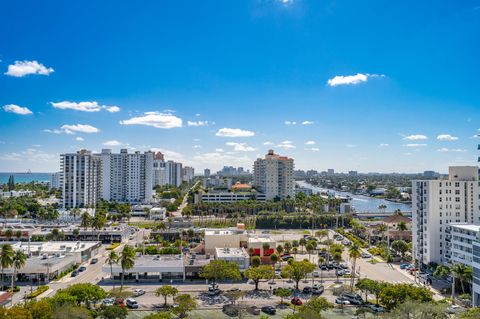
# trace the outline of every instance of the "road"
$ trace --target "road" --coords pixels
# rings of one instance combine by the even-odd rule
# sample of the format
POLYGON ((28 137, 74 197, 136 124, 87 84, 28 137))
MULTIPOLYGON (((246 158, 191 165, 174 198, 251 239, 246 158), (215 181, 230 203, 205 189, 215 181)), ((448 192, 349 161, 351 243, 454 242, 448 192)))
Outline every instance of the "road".
MULTIPOLYGON (((175 212, 172 212, 172 216, 175 217, 182 217, 182 213, 183 209, 187 206, 188 202, 188 192, 187 191, 183 198, 182 202, 178 208, 175 212)), ((200 181, 198 181, 189 189, 191 190, 195 188, 200 181)))

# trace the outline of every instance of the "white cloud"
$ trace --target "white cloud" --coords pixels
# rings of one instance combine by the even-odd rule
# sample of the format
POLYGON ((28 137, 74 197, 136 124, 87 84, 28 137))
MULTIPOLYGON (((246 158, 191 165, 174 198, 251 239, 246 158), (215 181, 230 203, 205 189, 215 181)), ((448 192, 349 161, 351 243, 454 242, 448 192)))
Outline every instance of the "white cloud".
POLYGON ((119 112, 120 110, 121 109, 117 106, 108 106, 110 107, 106 107, 106 110, 111 113, 119 112))
POLYGON ((7 75, 17 77, 22 77, 27 75, 32 74, 48 75, 55 71, 54 69, 49 67, 49 69, 42 64, 36 61, 30 61, 24 60, 26 61, 17 61, 13 64, 8 66, 8 70, 4 73, 7 75))
POLYGON ((182 127, 182 119, 176 116, 171 113, 149 112, 145 112, 143 116, 134 117, 130 119, 126 120, 120 121, 120 124, 125 125, 140 125, 151 126, 156 128, 165 129, 169 129, 173 128, 182 127))
POLYGON ((249 146, 245 143, 227 142, 226 145, 228 146, 232 146, 234 150, 234 151, 243 152, 248 152, 255 151, 255 148, 249 146))
POLYGON ((267 141, 263 143, 263 145, 268 146, 269 145, 273 145, 273 143, 269 141, 267 141))
POLYGON ((116 140, 108 140, 103 143, 104 146, 119 146, 123 144, 120 141, 116 140))
POLYGON ((304 121, 300 124, 305 125, 313 125, 314 123, 315 122, 311 121, 305 120, 307 121, 304 121))
POLYGON ((291 141, 288 140, 284 141, 277 145, 276 147, 278 147, 286 150, 287 149, 292 149, 296 148, 296 146, 292 144, 294 143, 291 141))
POLYGON ((305 145, 314 145, 317 143, 314 141, 309 141, 305 142, 305 145))
POLYGON ((77 124, 73 125, 63 125, 61 128, 64 132, 68 134, 83 133, 98 133, 99 129, 90 125, 86 124, 77 124))
POLYGON ((58 155, 50 153, 47 153, 39 149, 33 148, 29 148, 19 153, 17 152, 13 152, 0 155, 1 160, 9 161, 26 162, 36 163, 40 162, 44 163, 48 162, 49 163, 56 163, 58 160, 58 155))
POLYGON ((408 144, 404 144, 404 146, 409 147, 424 147, 428 145, 426 144, 415 143, 412 143, 408 144))
POLYGON ((216 136, 227 137, 251 137, 255 135, 256 134, 252 131, 239 129, 229 128, 222 128, 217 131, 216 136))
POLYGON ((436 151, 441 152, 459 152, 463 153, 468 151, 465 149, 451 149, 445 148, 441 148, 436 151))
POLYGON ((202 147, 201 145, 193 145, 194 150, 195 149, 198 149, 202 147))
POLYGON ((328 80, 327 83, 329 86, 333 87, 341 85, 355 85, 360 83, 367 82, 369 78, 378 77, 384 77, 384 75, 376 74, 367 74, 357 73, 356 75, 352 75, 346 76, 338 75, 328 80))
POLYGON ((382 143, 378 145, 381 147, 386 147, 390 146, 390 145, 386 143, 382 143))
POLYGON ((95 101, 70 102, 72 101, 62 101, 60 102, 49 102, 55 108, 64 110, 68 109, 73 110, 85 112, 96 112, 100 111, 104 109, 112 113, 121 111, 118 106, 110 106, 97 104, 99 103, 95 101))
POLYGON ((245 167, 252 164, 253 160, 247 156, 239 156, 234 154, 230 154, 222 152, 208 152, 206 153, 198 154, 193 157, 193 159, 196 163, 208 165, 209 167, 212 165, 223 165, 226 163, 230 163, 234 165, 243 166, 245 167))
POLYGON ((224 152, 224 149, 220 148, 215 149, 216 152, 224 152))
POLYGON ((21 115, 29 115, 34 113, 29 109, 27 107, 23 107, 13 104, 3 105, 3 110, 6 112, 13 113, 21 115))
POLYGON ((347 149, 348 148, 353 148, 357 146, 353 144, 352 144, 346 144, 347 149))
POLYGON ((209 122, 207 121, 187 121, 187 125, 189 126, 193 126, 197 127, 202 126, 208 126, 209 124, 209 122))
POLYGON ((44 129, 43 132, 45 132, 55 134, 60 134, 65 133, 61 130, 57 129, 44 129))
POLYGON ((296 125, 298 123, 294 121, 287 121, 289 120, 285 121, 284 122, 285 125, 290 125, 288 126, 292 125, 296 125))
POLYGON ((437 136, 437 140, 444 141, 453 141, 458 140, 458 137, 453 136, 449 134, 441 134, 437 136))
POLYGON ((305 148, 306 151, 311 151, 316 152, 320 151, 320 149, 316 147, 311 147, 313 148, 305 148))
POLYGON ((407 140, 413 141, 420 140, 424 140, 428 139, 428 137, 424 135, 420 134, 415 134, 413 135, 406 136, 402 139, 407 140))
POLYGON ((76 137, 75 140, 77 141, 81 141, 79 142, 84 141, 84 138, 80 137, 76 137))

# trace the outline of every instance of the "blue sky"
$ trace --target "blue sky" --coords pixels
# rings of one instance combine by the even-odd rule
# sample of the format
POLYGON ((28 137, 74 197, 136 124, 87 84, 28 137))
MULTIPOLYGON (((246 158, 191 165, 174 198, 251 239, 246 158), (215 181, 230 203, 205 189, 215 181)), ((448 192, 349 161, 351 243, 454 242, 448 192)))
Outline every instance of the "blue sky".
POLYGON ((415 172, 431 169, 445 172, 448 165, 475 164, 480 123, 480 1, 321 1, 315 0, 141 1, 39 1, 3 1, 0 7, 0 171, 57 171, 59 164, 59 154, 85 148, 98 151, 103 148, 141 150, 162 149, 169 159, 179 160, 200 170, 206 167, 217 169, 224 165, 251 167, 253 160, 270 149, 295 158, 296 168, 345 171, 415 172))

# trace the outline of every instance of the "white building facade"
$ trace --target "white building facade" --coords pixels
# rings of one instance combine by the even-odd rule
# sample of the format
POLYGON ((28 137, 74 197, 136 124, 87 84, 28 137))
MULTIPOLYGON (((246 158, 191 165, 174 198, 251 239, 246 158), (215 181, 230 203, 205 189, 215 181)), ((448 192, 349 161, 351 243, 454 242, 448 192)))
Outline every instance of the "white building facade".
POLYGON ((269 150, 264 159, 257 159, 254 163, 253 185, 256 187, 258 191, 265 194, 267 201, 276 198, 280 198, 293 197, 295 194, 295 184, 293 172, 294 168, 294 161, 293 159, 275 154, 273 150, 269 150))
POLYGON ((412 180, 412 223, 414 257, 422 264, 426 265, 431 262, 442 264, 449 262, 451 257, 451 240, 448 225, 452 223, 461 223, 478 224, 480 220, 478 195, 478 166, 460 166, 456 167, 449 167, 449 174, 448 179, 438 180, 412 180))

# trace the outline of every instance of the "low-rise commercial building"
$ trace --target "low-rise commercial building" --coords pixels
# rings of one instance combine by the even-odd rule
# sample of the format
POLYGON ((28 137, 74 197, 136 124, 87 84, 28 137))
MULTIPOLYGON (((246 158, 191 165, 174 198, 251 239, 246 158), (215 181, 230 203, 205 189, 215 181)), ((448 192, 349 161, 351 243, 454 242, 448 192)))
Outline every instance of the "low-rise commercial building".
MULTIPOLYGON (((183 255, 169 255, 151 256, 143 255, 145 256, 140 256, 135 259, 135 263, 133 267, 125 272, 125 279, 148 280, 156 279, 160 280, 167 279, 178 279, 185 280, 185 269, 183 255)), ((120 279, 122 272, 122 268, 120 263, 112 265, 111 269, 109 264, 105 264, 102 268, 104 272, 110 273, 111 270, 115 279, 120 279)))
POLYGON ((101 229, 87 228, 83 228, 75 226, 71 226, 63 229, 64 238, 69 241, 99 241, 105 244, 110 243, 119 243, 127 241, 132 232, 132 228, 127 226, 105 227, 101 229))
POLYGON ((266 200, 266 195, 261 193, 255 192, 209 192, 201 195, 201 201, 206 202, 221 202, 225 203, 241 201, 249 200, 264 201, 266 200))
POLYGON ((250 259, 249 255, 244 248, 216 248, 215 255, 215 259, 220 260, 236 263, 239 267, 240 271, 243 271, 249 268, 249 259, 250 259))

